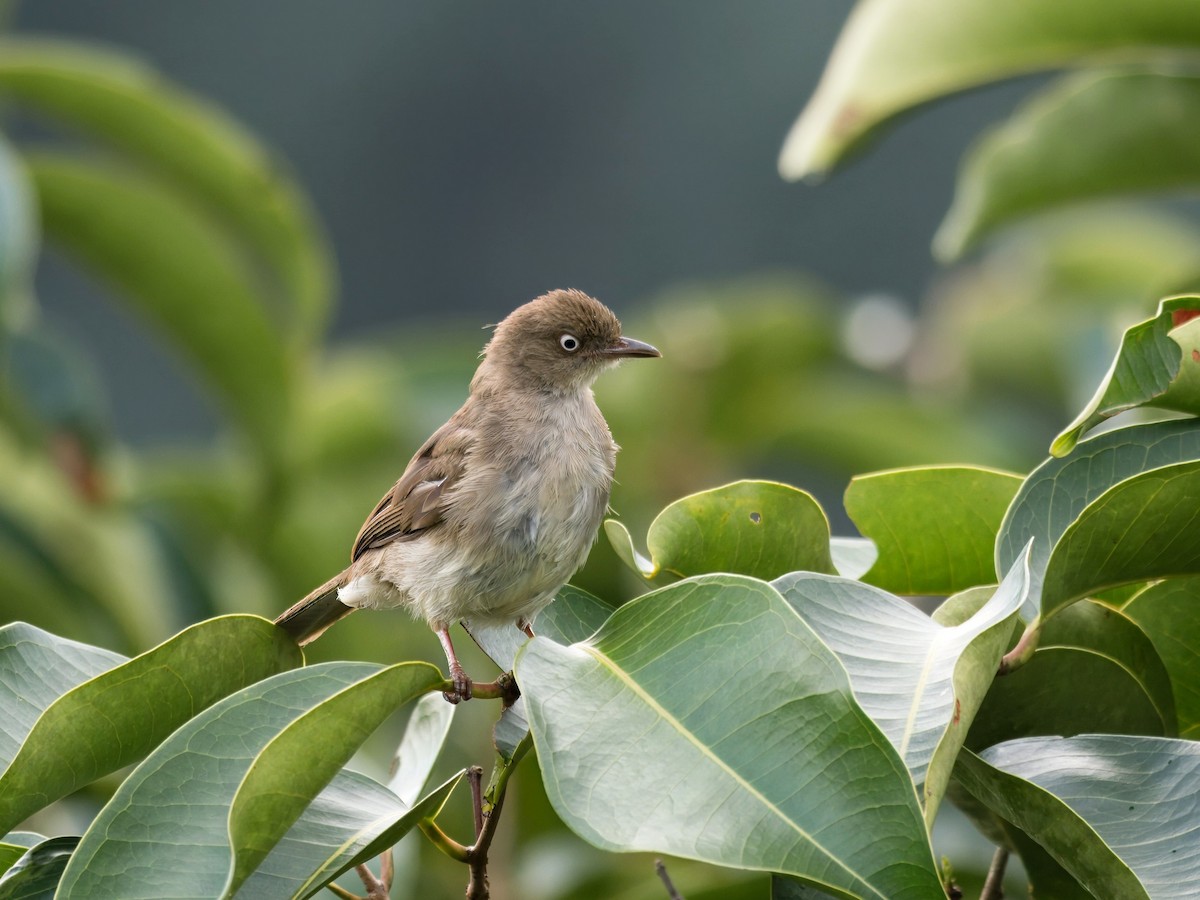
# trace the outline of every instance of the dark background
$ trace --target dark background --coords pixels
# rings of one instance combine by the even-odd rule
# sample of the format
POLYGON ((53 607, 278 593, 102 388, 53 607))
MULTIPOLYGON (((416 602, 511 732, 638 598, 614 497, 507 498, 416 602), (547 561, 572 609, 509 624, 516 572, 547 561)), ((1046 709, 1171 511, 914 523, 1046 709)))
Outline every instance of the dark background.
MULTIPOLYGON (((226 108, 290 163, 328 229, 340 265, 341 301, 332 326, 336 338, 364 337, 418 318, 460 316, 465 328, 495 321, 520 303, 554 286, 580 286, 627 315, 647 296, 681 281, 723 279, 765 270, 800 269, 848 295, 882 291, 913 302, 935 271, 928 243, 950 199, 958 157, 973 135, 1012 105, 1021 89, 1010 87, 960 97, 897 127, 870 153, 819 186, 784 183, 774 165, 782 139, 813 90, 850 4, 833 0, 765 0, 735 5, 709 0, 520 3, 364 0, 340 5, 308 0, 210 0, 204 3, 163 3, 156 0, 60 0, 16 6, 13 29, 105 41, 141 54, 172 79, 226 108)), ((119 433, 138 442, 204 433, 212 418, 172 361, 97 296, 100 289, 47 255, 38 289, 51 324, 96 349, 119 433)))

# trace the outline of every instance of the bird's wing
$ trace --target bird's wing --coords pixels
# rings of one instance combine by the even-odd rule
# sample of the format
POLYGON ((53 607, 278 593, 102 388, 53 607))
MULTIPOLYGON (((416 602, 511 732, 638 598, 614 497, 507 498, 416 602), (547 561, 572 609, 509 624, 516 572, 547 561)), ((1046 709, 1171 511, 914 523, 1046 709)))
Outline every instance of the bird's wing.
POLYGON ((413 458, 399 480, 380 501, 364 523, 353 546, 352 561, 356 560, 365 552, 393 542, 410 540, 442 522, 443 499, 461 477, 472 433, 453 418, 432 436, 413 458))

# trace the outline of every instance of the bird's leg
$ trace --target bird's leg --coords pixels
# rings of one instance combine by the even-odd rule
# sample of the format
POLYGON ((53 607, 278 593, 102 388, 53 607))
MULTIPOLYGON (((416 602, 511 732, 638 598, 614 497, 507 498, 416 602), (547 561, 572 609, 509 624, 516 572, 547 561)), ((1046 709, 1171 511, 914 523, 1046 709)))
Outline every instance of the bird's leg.
POLYGON ((536 636, 532 630, 531 625, 525 618, 520 618, 517 623, 517 627, 527 635, 531 639, 536 636))
POLYGON ((471 699, 472 695, 472 682, 458 660, 449 635, 448 626, 443 626, 435 630, 441 643, 448 662, 450 678, 454 686, 454 691, 443 692, 445 699, 452 704, 471 699))

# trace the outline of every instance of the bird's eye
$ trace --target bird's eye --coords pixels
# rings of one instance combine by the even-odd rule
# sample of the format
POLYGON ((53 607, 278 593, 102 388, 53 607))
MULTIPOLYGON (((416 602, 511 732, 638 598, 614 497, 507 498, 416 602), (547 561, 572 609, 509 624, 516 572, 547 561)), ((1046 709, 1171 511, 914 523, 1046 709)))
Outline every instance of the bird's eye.
POLYGON ((568 333, 560 336, 559 341, 561 347, 568 352, 574 352, 579 348, 580 344, 579 340, 574 336, 568 333))

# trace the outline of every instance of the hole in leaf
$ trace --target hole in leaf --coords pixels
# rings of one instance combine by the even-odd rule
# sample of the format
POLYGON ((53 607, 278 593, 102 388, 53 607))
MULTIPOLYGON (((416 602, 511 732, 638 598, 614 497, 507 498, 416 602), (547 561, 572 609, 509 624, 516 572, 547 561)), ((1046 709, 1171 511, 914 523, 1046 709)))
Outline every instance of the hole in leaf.
POLYGON ((761 514, 758 512, 751 512, 749 515, 750 521, 755 524, 759 524, 761 521, 761 514))

